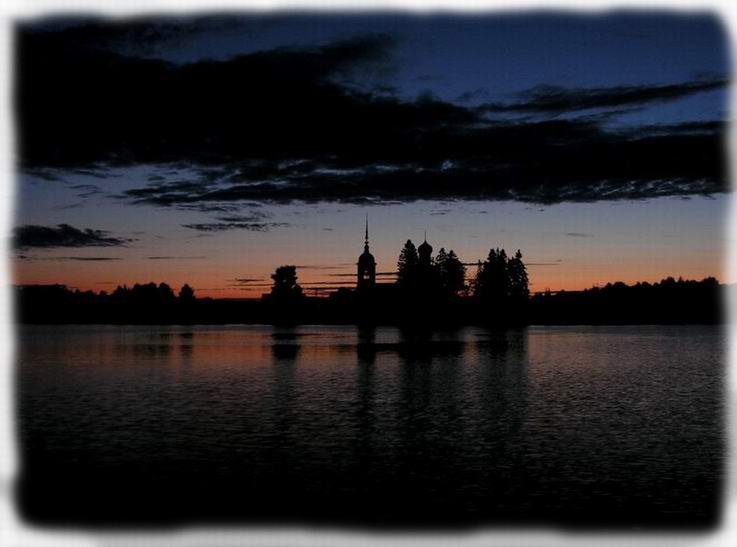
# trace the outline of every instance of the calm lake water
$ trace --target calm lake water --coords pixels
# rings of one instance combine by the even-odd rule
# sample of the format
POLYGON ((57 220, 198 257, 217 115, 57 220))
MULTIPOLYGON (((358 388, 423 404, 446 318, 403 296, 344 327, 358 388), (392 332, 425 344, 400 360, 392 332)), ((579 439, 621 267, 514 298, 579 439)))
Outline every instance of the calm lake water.
POLYGON ((351 326, 307 326, 290 329, 264 326, 169 327, 153 326, 23 326, 19 328, 17 401, 22 473, 18 488, 22 513, 34 523, 124 525, 206 522, 269 522, 415 526, 498 524, 585 526, 713 526, 718 518, 723 474, 724 330, 706 326, 539 327, 503 332, 472 328, 428 334, 407 333, 391 327, 365 331, 351 326))

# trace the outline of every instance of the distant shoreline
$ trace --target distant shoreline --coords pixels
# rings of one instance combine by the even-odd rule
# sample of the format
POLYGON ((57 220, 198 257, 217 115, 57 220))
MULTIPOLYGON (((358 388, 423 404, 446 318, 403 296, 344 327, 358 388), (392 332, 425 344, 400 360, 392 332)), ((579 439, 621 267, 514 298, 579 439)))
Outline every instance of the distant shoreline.
POLYGON ((409 292, 396 285, 381 286, 375 290, 341 291, 330 299, 290 295, 284 298, 268 295, 260 300, 246 299, 241 300, 196 298, 193 290, 183 291, 177 296, 164 284, 137 285, 131 290, 118 291, 113 294, 73 291, 61 285, 19 286, 15 292, 15 324, 195 325, 258 324, 285 326, 318 325, 395 326, 412 329, 452 328, 466 326, 509 328, 537 325, 615 325, 724 324, 726 317, 724 310, 729 288, 712 277, 699 281, 668 278, 658 283, 629 285, 617 283, 577 292, 544 293, 517 300, 484 300, 476 298, 419 291, 409 292))

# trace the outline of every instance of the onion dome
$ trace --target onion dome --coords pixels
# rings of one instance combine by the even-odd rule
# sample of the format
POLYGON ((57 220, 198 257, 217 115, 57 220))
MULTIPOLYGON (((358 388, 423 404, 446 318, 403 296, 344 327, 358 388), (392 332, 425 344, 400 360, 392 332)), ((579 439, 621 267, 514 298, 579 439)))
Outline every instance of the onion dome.
POLYGON ((431 245, 427 242, 426 237, 426 233, 425 235, 425 239, 423 243, 418 246, 417 250, 419 255, 421 256, 425 256, 429 257, 432 253, 433 249, 431 245))

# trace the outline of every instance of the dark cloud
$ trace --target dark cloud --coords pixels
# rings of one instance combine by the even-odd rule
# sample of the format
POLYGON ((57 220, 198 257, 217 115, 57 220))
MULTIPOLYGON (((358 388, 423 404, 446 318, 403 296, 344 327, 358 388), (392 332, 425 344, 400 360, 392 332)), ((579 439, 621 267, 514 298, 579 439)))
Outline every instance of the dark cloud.
POLYGON ((247 20, 238 17, 217 15, 191 18, 171 16, 160 16, 155 19, 142 18, 117 21, 108 21, 103 24, 92 18, 85 20, 64 18, 53 20, 45 20, 27 25, 25 30, 40 37, 56 39, 73 47, 104 51, 108 50, 128 54, 148 56, 157 54, 162 47, 173 46, 199 35, 216 32, 220 33, 237 30, 241 33, 250 29, 251 25, 247 20))
POLYGON ((236 278, 231 281, 233 281, 238 284, 244 285, 263 282, 266 279, 262 278, 236 278))
MULTIPOLYGON (((16 100, 22 162, 26 167, 83 167, 96 163, 128 164, 187 161, 215 167, 225 162, 243 159, 245 149, 251 157, 262 159, 295 158, 307 153, 314 142, 314 152, 328 152, 339 145, 352 119, 357 122, 356 115, 368 120, 369 112, 358 112, 359 102, 370 107, 374 95, 357 91, 344 83, 357 68, 386 64, 393 39, 385 35, 370 35, 315 48, 289 49, 285 48, 239 56, 225 61, 205 61, 176 66, 162 60, 128 56, 98 48, 87 36, 90 27, 83 28, 83 36, 76 36, 74 27, 61 32, 33 32, 22 27, 17 34, 18 51, 16 100)), ((111 26, 100 24, 98 32, 103 35, 111 26)))
POLYGON ((118 257, 89 257, 69 256, 64 257, 55 257, 54 259, 66 260, 75 261, 111 261, 122 260, 118 257))
POLYGON ((230 215, 216 217, 218 221, 229 223, 256 223, 266 218, 270 218, 273 216, 271 213, 259 211, 254 211, 248 214, 230 215))
MULTIPOLYGON (((529 267, 548 266, 557 266, 562 263, 562 259, 558 259, 554 262, 529 262, 525 259, 525 265, 529 267)), ((475 262, 464 262, 463 265, 467 267, 478 267, 481 261, 475 262)))
MULTIPOLYGON (((251 207, 254 204, 216 204, 208 203, 186 202, 179 202, 175 200, 167 205, 174 205, 180 209, 204 213, 233 213, 238 211, 245 206, 251 207)), ((139 201, 137 202, 143 204, 156 200, 153 198, 139 201)), ((117 196, 121 198, 125 196, 117 196)))
POLYGON ((105 180, 112 178, 117 178, 121 175, 114 174, 104 169, 82 169, 78 168, 69 170, 73 174, 86 176, 95 178, 105 180))
MULTIPOLYGON (((236 216, 239 207, 263 204, 338 202, 360 204, 404 203, 419 200, 511 200, 548 204, 570 201, 637 199, 665 196, 707 195, 727 191, 723 124, 673 125, 614 131, 604 126, 605 115, 547 120, 510 120, 503 112, 556 113, 596 109, 635 108, 725 87, 724 79, 698 80, 662 85, 585 89, 535 88, 518 102, 469 107, 441 100, 427 93, 411 101, 364 81, 389 66, 394 39, 384 35, 366 35, 321 46, 271 49, 227 59, 178 64, 136 56, 124 48, 93 46, 91 35, 116 31, 106 23, 54 32, 20 27, 15 100, 22 168, 45 174, 51 169, 80 169, 93 164, 111 168, 150 163, 193 172, 192 179, 171 182, 153 178, 120 196, 130 202, 236 216)), ((185 226, 203 232, 239 229, 263 231, 283 224, 253 220, 221 220, 185 226)))
POLYGON ((587 238, 593 237, 592 234, 579 232, 568 232, 563 235, 565 235, 570 237, 587 238))
MULTIPOLYGON (((174 201, 184 199, 190 194, 194 192, 202 192, 213 186, 212 183, 203 178, 197 181, 187 180, 171 181, 167 181, 161 176, 148 178, 153 183, 147 187, 130 189, 125 192, 125 197, 129 199, 134 203, 146 203, 162 194, 169 196, 174 201)), ((229 209, 219 206, 209 206, 206 212, 229 212, 229 209)))
MULTIPOLYGON (((393 271, 389 271, 387 272, 376 272, 376 277, 388 277, 397 276, 399 272, 393 271)), ((341 273, 327 274, 328 276, 333 277, 356 277, 356 272, 352 273, 341 273)))
POLYGON ((315 281, 313 282, 301 282, 299 283, 302 287, 310 290, 331 289, 331 290, 343 287, 355 287, 355 281, 315 281))
POLYGON ((429 143, 422 158, 384 163, 348 164, 343 156, 312 163, 308 173, 301 163, 296 171, 284 166, 274 176, 252 175, 249 166, 233 166, 232 180, 217 187, 207 186, 187 193, 169 191, 167 186, 147 186, 147 197, 137 201, 162 206, 177 206, 261 202, 279 204, 295 202, 311 203, 338 202, 367 205, 410 202, 420 200, 511 200, 548 204, 570 201, 637 199, 667 196, 708 195, 726 191, 722 125, 713 125, 711 131, 695 132, 691 125, 672 126, 658 135, 649 131, 606 131, 595 124, 569 120, 557 120, 471 128, 442 143, 429 143))
POLYGON ((481 105, 478 109, 489 112, 507 112, 556 113, 605 108, 630 107, 638 107, 649 104, 672 101, 695 94, 725 88, 728 82, 725 78, 682 82, 673 84, 659 85, 621 86, 605 88, 566 88, 555 86, 539 86, 521 94, 521 100, 510 104, 492 103, 481 105))
POLYGON ((17 258, 25 260, 36 260, 67 261, 95 262, 100 261, 113 261, 122 260, 118 257, 95 257, 73 256, 47 257, 39 257, 23 255, 18 255, 17 258))
POLYGON ((341 284, 333 284, 326 286, 312 286, 304 287, 305 291, 308 291, 314 294, 317 293, 326 293, 335 291, 341 289, 350 288, 351 285, 341 284))
POLYGON ((65 182, 64 178, 57 172, 51 169, 37 168, 26 168, 26 174, 32 177, 41 179, 50 182, 65 182))
POLYGON ((85 205, 86 201, 80 201, 82 202, 78 202, 60 206, 54 207, 54 209, 61 210, 67 210, 79 208, 85 205))
POLYGON ((149 260, 196 260, 205 259, 208 257, 202 256, 150 256, 145 258, 149 260))
POLYGON ((637 129, 640 135, 649 137, 666 136, 673 133, 677 133, 683 135, 703 135, 718 134, 724 131, 724 123, 716 121, 703 121, 699 122, 688 122, 677 124, 667 124, 647 125, 639 126, 637 129))
POLYGON ((101 247, 124 246, 135 240, 110 236, 108 231, 91 229, 79 229, 67 224, 60 224, 56 226, 27 225, 19 226, 14 229, 14 246, 18 249, 41 248, 82 247, 101 247))
POLYGON ((79 184, 69 187, 73 189, 80 191, 77 195, 77 197, 85 199, 94 195, 100 194, 102 191, 99 186, 90 184, 79 184))
POLYGON ((250 231, 265 232, 277 227, 285 227, 290 225, 288 223, 278 222, 214 222, 212 223, 204 223, 182 224, 183 227, 203 232, 215 232, 235 230, 243 230, 250 231))
POLYGON ((484 98, 488 96, 488 90, 481 88, 477 88, 477 89, 465 92, 459 95, 456 100, 462 103, 470 102, 484 98))

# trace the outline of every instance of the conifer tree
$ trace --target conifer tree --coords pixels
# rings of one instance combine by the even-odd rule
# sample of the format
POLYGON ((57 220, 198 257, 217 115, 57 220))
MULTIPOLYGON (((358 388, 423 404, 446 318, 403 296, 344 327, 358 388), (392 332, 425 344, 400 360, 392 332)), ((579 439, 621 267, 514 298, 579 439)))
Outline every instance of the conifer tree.
POLYGON ((411 240, 407 240, 400 254, 397 265, 397 281, 401 286, 408 287, 412 285, 416 280, 419 260, 416 248, 411 240))
POLYGON ((465 267, 452 249, 447 254, 442 247, 436 256, 435 261, 440 288, 442 292, 448 295, 456 295, 465 290, 465 267))
POLYGON ((521 304, 526 302, 529 297, 529 281, 526 267, 522 259, 522 254, 519 248, 513 258, 508 261, 509 293, 510 299, 516 304, 521 304))

